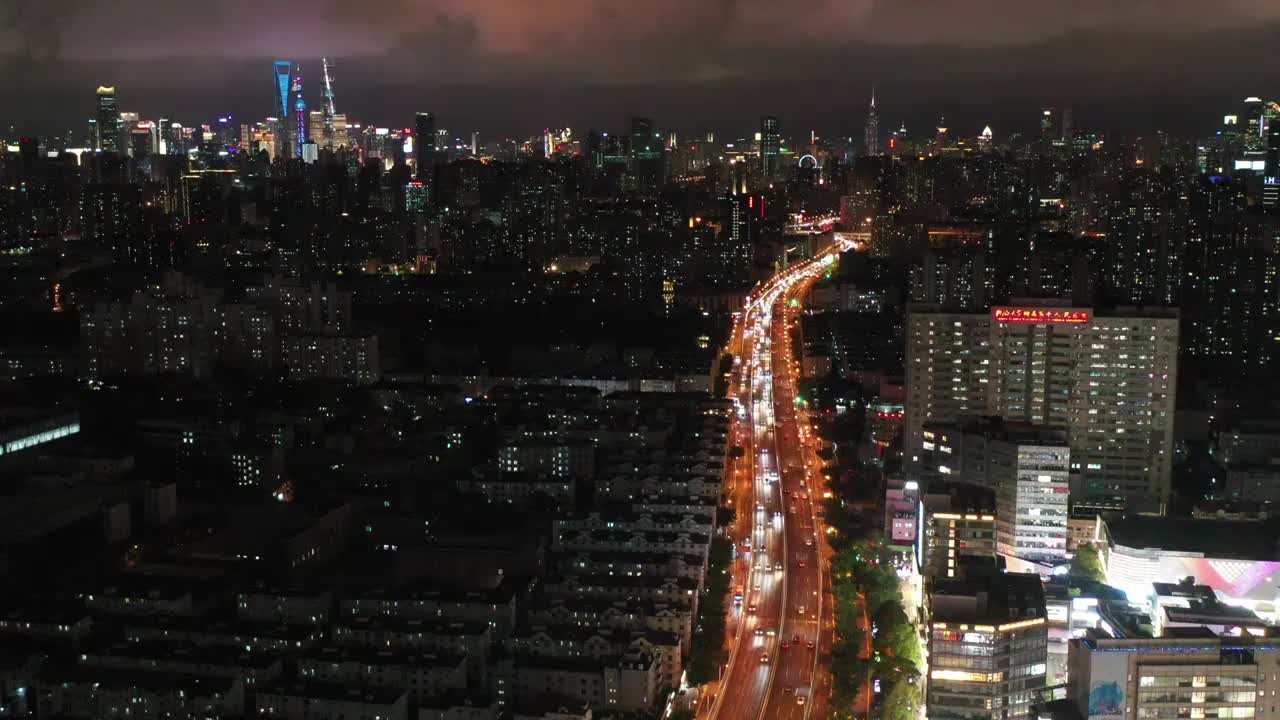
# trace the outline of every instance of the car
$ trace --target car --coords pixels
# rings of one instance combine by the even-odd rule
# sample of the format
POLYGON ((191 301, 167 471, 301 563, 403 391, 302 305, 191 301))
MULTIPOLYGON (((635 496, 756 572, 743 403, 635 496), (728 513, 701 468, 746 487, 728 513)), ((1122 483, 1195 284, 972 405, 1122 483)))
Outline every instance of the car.
POLYGON ((757 606, 753 604, 748 606, 747 611, 748 614, 752 615, 756 614, 757 610, 757 606))
POLYGON ((783 690, 784 694, 791 694, 795 692, 795 688, 794 688, 790 686, 784 686, 783 690))
POLYGON ((770 660, 769 655, 765 653, 761 655, 760 664, 769 664, 770 660))
POLYGON ((805 703, 805 699, 804 695, 797 695, 796 698, 796 704, 799 705, 804 705, 805 703))
POLYGON ((808 641, 806 644, 807 648, 811 650, 815 649, 815 643, 812 641, 808 641))
POLYGON ((797 614, 802 615, 806 614, 805 613, 805 606, 801 605, 797 607, 797 614))
POLYGON ((770 637, 774 637, 776 634, 776 630, 772 628, 770 628, 765 631, 766 635, 770 637))
POLYGON ((782 563, 780 562, 775 562, 774 566, 774 570, 777 571, 782 571, 784 568, 782 563))
POLYGON ((760 579, 756 578, 754 585, 754 589, 758 591, 761 589, 761 583, 760 579))
POLYGON ((764 630, 761 628, 757 628, 755 631, 755 636, 759 637, 763 637, 764 635, 764 630))
POLYGON ((796 644, 799 644, 800 640, 799 635, 794 635, 796 636, 793 636, 792 642, 796 644))
POLYGON ((802 560, 797 562, 797 564, 799 568, 803 568, 807 567, 807 563, 802 560))
POLYGON ((734 604, 741 604, 744 598, 742 592, 738 592, 733 596, 734 604))
POLYGON ((789 648, 791 643, 789 642, 784 641, 781 645, 781 649, 785 650, 789 648))

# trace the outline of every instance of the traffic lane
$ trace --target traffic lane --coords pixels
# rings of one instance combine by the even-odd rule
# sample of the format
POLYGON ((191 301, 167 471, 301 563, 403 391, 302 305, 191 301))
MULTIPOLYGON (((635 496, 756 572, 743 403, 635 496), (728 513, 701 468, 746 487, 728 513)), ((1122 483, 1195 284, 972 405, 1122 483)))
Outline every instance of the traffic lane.
MULTIPOLYGON (((739 609, 737 615, 741 630, 728 677, 722 686, 724 695, 717 711, 720 717, 734 718, 751 716, 765 701, 776 643, 776 634, 771 639, 767 634, 757 635, 756 630, 767 631, 771 625, 775 628, 780 625, 781 603, 780 580, 764 576, 758 564, 758 548, 763 547, 766 555, 780 556, 781 532, 772 531, 772 521, 761 530, 763 537, 758 536, 753 526, 763 512, 768 518, 773 507, 780 507, 779 494, 767 492, 762 472, 756 471, 747 485, 751 492, 742 506, 753 509, 739 513, 743 529, 753 540, 754 550, 750 557, 744 557, 738 577, 743 578, 744 607, 739 609), (762 510, 756 511, 753 497, 759 497, 762 510), (761 656, 770 655, 771 663, 761 663, 761 656), (753 604, 757 607, 754 615, 745 612, 753 604), (756 571, 750 571, 750 564, 756 564, 756 571), (758 577, 760 588, 755 587, 758 577)), ((750 399, 749 411, 752 425, 756 424, 754 392, 750 399)), ((774 438, 763 432, 764 447, 774 438)), ((751 458, 755 459, 757 449, 753 446, 751 458)))

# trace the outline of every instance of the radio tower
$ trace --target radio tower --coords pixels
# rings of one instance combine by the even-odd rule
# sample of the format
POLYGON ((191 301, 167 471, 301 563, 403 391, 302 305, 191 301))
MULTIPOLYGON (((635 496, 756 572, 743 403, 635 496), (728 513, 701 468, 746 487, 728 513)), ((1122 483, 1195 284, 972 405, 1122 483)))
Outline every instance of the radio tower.
POLYGON ((330 66, 326 58, 322 58, 325 104, 323 109, 324 113, 324 138, 326 146, 331 146, 334 133, 334 118, 336 111, 332 80, 330 73, 330 66))
POLYGON ((303 145, 306 141, 307 119, 306 103, 302 95, 302 83, 300 65, 296 65, 295 70, 293 89, 295 96, 294 110, 295 114, 296 138, 295 156, 299 158, 303 157, 303 145))

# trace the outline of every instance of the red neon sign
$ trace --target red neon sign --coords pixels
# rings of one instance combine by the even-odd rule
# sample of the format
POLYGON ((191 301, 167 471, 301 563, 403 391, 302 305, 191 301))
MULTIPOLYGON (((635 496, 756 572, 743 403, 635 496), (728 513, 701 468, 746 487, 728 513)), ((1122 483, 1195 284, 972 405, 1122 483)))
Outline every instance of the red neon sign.
POLYGON ((993 320, 1003 323, 1060 324, 1085 324, 1091 321, 1091 312, 1087 310, 1054 308, 1016 307, 992 307, 991 316, 993 320))

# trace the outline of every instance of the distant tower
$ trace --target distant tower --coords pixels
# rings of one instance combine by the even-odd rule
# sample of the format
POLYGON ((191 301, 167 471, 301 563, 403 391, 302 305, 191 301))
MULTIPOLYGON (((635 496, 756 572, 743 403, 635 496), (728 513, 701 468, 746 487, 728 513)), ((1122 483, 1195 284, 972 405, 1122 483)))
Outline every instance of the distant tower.
POLYGON ((323 133, 324 145, 331 147, 334 143, 334 118, 336 114, 336 109, 332 79, 330 72, 330 66, 326 57, 322 59, 325 103, 323 108, 324 116, 323 133))
POLYGON ((983 128, 983 130, 978 139, 979 148, 990 149, 993 141, 993 134, 989 125, 983 128))
POLYGON ((111 86, 98 86, 96 93, 97 97, 96 120, 97 137, 94 148, 105 152, 121 153, 121 137, 122 123, 118 109, 115 88, 111 86))
POLYGON ((293 90, 295 94, 294 110, 295 116, 295 157, 303 158, 303 145, 307 139, 307 107, 302 94, 302 84, 300 66, 295 66, 293 90))
POLYGON ((875 100, 875 89, 873 85, 869 108, 864 131, 864 142, 866 155, 871 156, 875 156, 880 154, 878 118, 875 100))
POLYGON ((779 170, 781 143, 778 118, 773 116, 766 116, 761 119, 759 135, 759 150, 761 174, 766 178, 773 178, 779 170))
POLYGON ((426 182, 431 179, 436 147, 436 132, 434 116, 431 112, 418 112, 415 117, 415 124, 414 131, 416 135, 414 143, 415 162, 418 180, 426 182))
POLYGON ((278 60, 273 63, 273 103, 278 125, 275 131, 276 157, 287 157, 288 148, 287 137, 288 133, 290 109, 289 99, 292 62, 285 60, 278 60))

